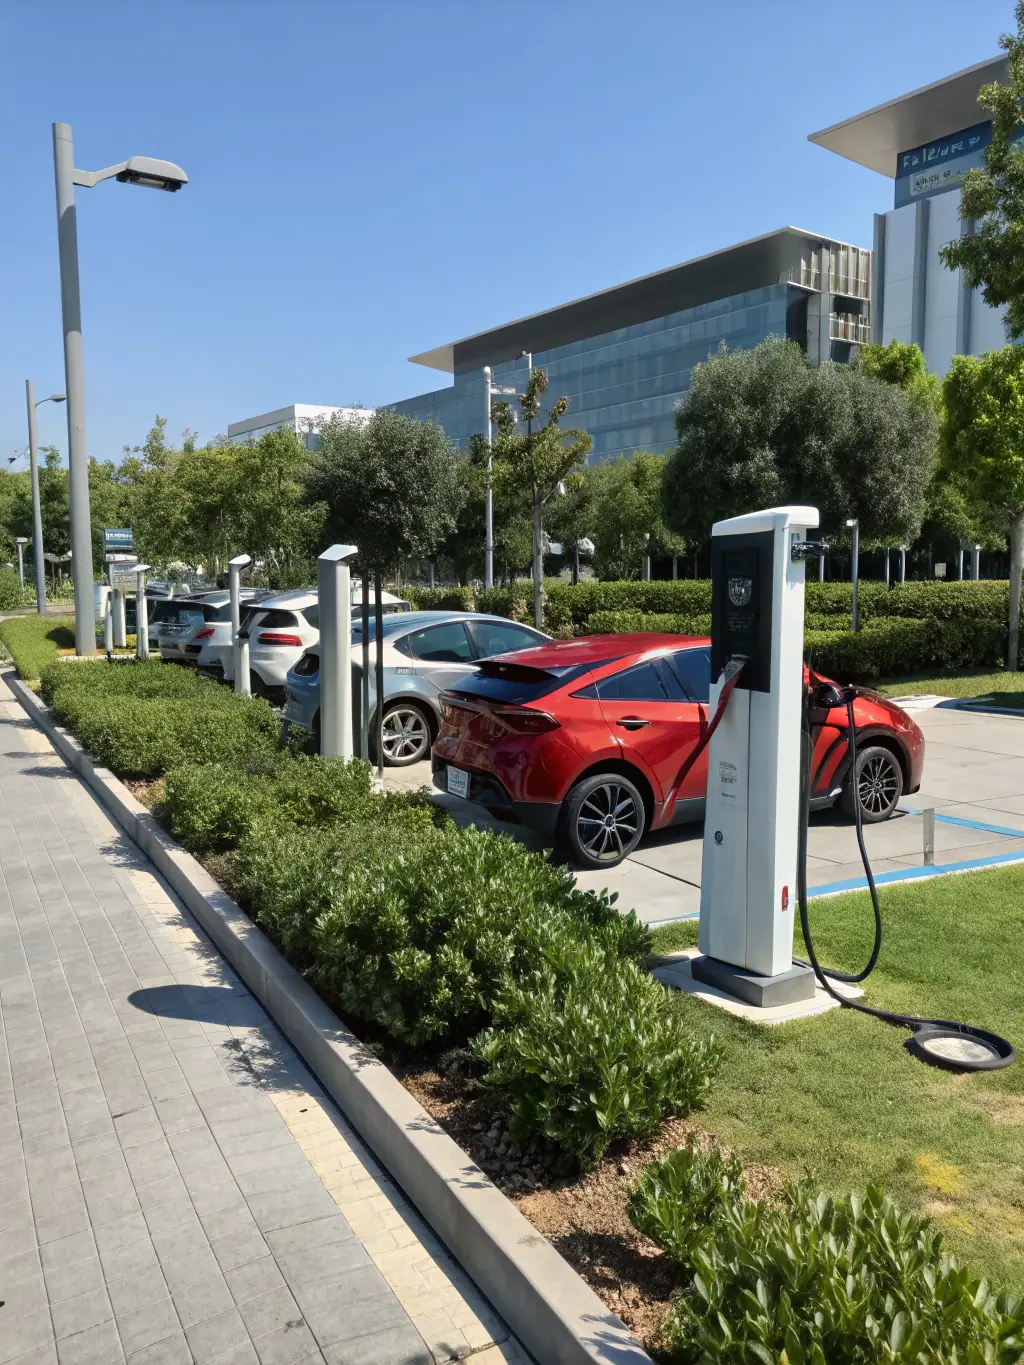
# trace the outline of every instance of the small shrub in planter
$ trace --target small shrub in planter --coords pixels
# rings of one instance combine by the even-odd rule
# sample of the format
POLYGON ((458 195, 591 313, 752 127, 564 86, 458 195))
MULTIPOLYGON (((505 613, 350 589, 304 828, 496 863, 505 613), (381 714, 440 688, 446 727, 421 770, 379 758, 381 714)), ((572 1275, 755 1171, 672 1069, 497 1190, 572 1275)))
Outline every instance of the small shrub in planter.
POLYGON ((682 1267, 690 1267, 695 1250, 709 1241, 721 1216, 742 1197, 743 1183, 740 1165, 734 1156, 715 1150, 704 1153, 691 1145, 676 1150, 662 1160, 651 1162, 645 1169, 629 1200, 629 1216, 634 1226, 658 1245, 682 1267))
POLYGON ((612 955, 600 941, 579 943, 566 934, 549 937, 534 973, 506 987, 494 1005, 494 1026, 474 1041, 474 1049, 488 1068, 481 1081, 497 1093, 508 1114, 510 1130, 520 1142, 538 1138, 556 1144, 569 1159, 583 1169, 594 1165, 612 1142, 649 1135, 665 1117, 689 1112, 702 1103, 722 1056, 714 1037, 697 1038, 688 1024, 683 997, 663 987, 633 961, 612 955))
POLYGON ((19 576, 15 571, 0 567, 0 612, 8 612, 17 610, 23 604, 23 594, 19 576))
POLYGON ((30 615, 12 618, 0 622, 0 635, 17 668, 19 677, 28 680, 39 678, 46 665, 57 659, 59 649, 75 649, 74 616, 67 617, 30 615))

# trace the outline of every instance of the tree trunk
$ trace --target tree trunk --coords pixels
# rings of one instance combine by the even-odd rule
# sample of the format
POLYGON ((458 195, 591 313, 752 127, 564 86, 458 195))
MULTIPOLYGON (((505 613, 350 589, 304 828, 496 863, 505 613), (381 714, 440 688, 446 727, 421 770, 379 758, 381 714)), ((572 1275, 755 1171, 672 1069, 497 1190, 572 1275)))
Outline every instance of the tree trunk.
POLYGON ((533 489, 533 561, 534 601, 534 624, 538 630, 543 629, 544 613, 543 590, 542 508, 542 503, 538 488, 533 489))
POLYGON ((1016 672, 1018 668, 1022 574, 1024 563, 1024 510, 1019 510, 1011 517, 1010 534, 1009 603, 1009 632, 1008 665, 1010 671, 1016 672))
POLYGON ((571 580, 573 587, 578 586, 580 570, 580 558, 579 545, 575 544, 573 555, 572 576, 571 580))

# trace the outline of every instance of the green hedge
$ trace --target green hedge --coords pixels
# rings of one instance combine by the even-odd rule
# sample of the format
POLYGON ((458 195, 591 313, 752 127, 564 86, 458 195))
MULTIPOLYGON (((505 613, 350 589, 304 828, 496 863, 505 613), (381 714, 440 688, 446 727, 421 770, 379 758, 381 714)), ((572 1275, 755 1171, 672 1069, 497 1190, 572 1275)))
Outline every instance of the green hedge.
POLYGON ((897 676, 930 668, 949 669, 970 666, 997 665, 1004 659, 1007 641, 1006 624, 986 619, 962 620, 921 620, 894 617, 869 619, 856 634, 847 627, 837 630, 806 630, 803 644, 815 670, 841 681, 867 681, 884 676, 897 676))
POLYGON ((745 1200, 736 1163, 689 1147, 647 1167, 630 1201, 630 1214, 637 1229, 653 1239, 692 1281, 688 1291, 676 1296, 664 1332, 674 1361, 734 1365, 784 1361, 788 1365, 939 1365, 1010 1364, 1021 1359, 1024 1301, 995 1293, 945 1251, 929 1220, 902 1213, 880 1190, 870 1187, 865 1195, 834 1199, 804 1183, 788 1187, 778 1206, 745 1200))
POLYGON ((586 621, 584 634, 604 634, 648 632, 703 636, 709 636, 711 629, 711 615, 651 614, 638 611, 596 611, 586 621))
POLYGON ((240 696, 190 671, 154 662, 142 663, 131 660, 112 663, 103 660, 95 662, 58 661, 44 668, 40 690, 56 716, 99 761, 120 775, 158 776, 181 764, 241 761, 275 752, 280 726, 275 714, 264 700, 240 696))
POLYGON ((23 600, 23 591, 18 573, 12 569, 0 568, 0 612, 14 611, 21 607, 23 600))
POLYGON ((20 678, 30 681, 38 678, 46 665, 57 659, 59 649, 75 649, 75 621, 73 616, 29 616, 11 618, 0 622, 0 636, 17 669, 20 678))
POLYGON ((436 588, 422 587, 408 588, 404 590, 404 597, 415 610, 427 610, 471 611, 475 609, 475 590, 471 587, 440 587, 436 588))

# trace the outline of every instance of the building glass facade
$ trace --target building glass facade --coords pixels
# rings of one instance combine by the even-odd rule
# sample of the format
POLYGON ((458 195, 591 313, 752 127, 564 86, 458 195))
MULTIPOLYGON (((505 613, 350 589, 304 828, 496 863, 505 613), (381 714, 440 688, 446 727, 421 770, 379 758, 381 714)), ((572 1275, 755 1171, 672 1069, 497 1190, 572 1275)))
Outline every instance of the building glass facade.
MULTIPOLYGON (((751 349, 767 337, 793 335, 806 342, 806 290, 784 283, 763 287, 533 354, 533 367, 545 369, 549 378, 548 401, 564 395, 571 401, 563 426, 584 428, 592 437, 591 461, 647 450, 665 454, 675 446, 674 409, 689 387, 692 368, 724 345, 731 349, 751 349)), ((472 434, 486 431, 486 395, 482 369, 455 376, 454 385, 393 404, 397 411, 418 419, 438 421, 457 445, 464 448, 472 434)), ((523 358, 493 366, 494 385, 524 388, 528 362, 523 358)))

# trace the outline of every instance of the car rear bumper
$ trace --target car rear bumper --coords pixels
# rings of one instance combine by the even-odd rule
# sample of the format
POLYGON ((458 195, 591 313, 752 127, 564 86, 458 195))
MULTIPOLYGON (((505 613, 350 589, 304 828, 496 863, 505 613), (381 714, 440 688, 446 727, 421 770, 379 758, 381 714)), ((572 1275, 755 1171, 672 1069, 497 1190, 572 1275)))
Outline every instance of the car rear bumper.
MULTIPOLYGON (((530 828, 549 840, 554 838, 561 808, 559 803, 513 800, 501 782, 494 775, 470 771, 469 802, 480 806, 496 819, 530 828)), ((432 782, 439 791, 447 793, 447 763, 443 758, 432 756, 432 782)))

